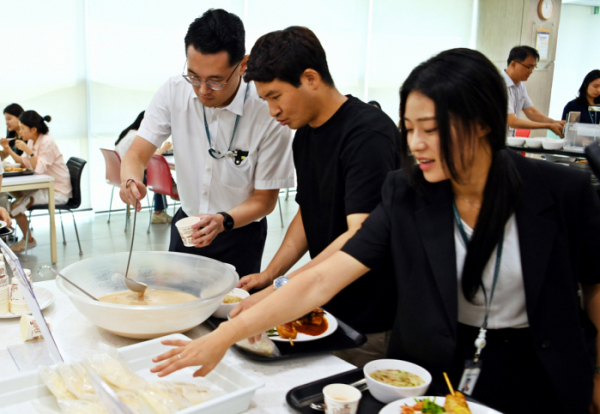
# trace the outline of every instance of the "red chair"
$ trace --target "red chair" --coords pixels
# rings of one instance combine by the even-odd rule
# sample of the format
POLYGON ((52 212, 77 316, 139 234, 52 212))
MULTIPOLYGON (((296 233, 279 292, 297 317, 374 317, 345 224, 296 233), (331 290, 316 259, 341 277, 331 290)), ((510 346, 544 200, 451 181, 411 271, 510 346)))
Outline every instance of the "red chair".
POLYGON ((530 136, 531 130, 527 129, 516 129, 515 134, 516 138, 517 137, 529 138, 530 136))
MULTIPOLYGON (((147 188, 158 194, 165 196, 169 196, 175 199, 179 199, 179 195, 177 191, 177 187, 174 185, 169 164, 163 156, 154 154, 147 165, 146 170, 147 188)), ((149 225, 146 233, 150 233, 151 217, 150 215, 149 225)))

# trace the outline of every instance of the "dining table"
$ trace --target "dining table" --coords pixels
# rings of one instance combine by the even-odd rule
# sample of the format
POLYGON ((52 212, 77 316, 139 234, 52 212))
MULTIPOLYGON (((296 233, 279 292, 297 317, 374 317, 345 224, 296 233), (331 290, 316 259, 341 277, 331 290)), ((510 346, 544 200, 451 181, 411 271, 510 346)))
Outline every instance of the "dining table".
POLYGON ((44 174, 33 174, 31 175, 24 175, 9 177, 3 177, 1 187, 3 192, 9 192, 24 191, 42 189, 48 189, 48 205, 50 229, 51 263, 56 265, 57 261, 56 228, 55 225, 55 206, 54 183, 54 179, 52 176, 44 174))

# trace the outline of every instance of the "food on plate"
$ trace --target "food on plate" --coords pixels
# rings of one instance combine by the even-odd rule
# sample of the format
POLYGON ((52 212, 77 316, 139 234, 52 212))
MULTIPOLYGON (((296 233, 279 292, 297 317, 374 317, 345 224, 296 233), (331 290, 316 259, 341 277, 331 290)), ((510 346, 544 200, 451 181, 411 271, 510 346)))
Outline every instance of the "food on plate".
POLYGON ((446 400, 444 405, 444 409, 449 413, 464 414, 470 414, 471 412, 469 408, 463 393, 456 391, 453 395, 449 394, 446 396, 446 400))
POLYGON ((430 399, 432 398, 415 399, 416 404, 412 406, 405 405, 400 407, 401 409, 400 414, 418 414, 422 413, 443 414, 471 414, 470 410, 463 394, 459 392, 455 392, 455 395, 448 394, 445 401, 444 408, 435 402, 436 398, 430 399))
POLYGON ((222 302, 224 304, 228 304, 239 303, 243 300, 241 297, 233 295, 226 295, 222 302))
POLYGON ((422 378, 415 374, 406 371, 398 370, 386 369, 388 370, 378 370, 373 372, 369 374, 371 378, 379 382, 390 385, 398 387, 416 387, 425 384, 425 382, 422 378))
POLYGON ((317 336, 323 334, 328 328, 328 323, 323 309, 318 308, 299 319, 276 327, 276 329, 282 339, 296 339, 298 333, 300 333, 311 336, 317 336))
POLYGON ((125 305, 142 306, 146 306, 169 305, 194 301, 199 298, 188 293, 176 291, 162 290, 146 289, 142 297, 138 297, 138 293, 127 290, 106 295, 99 298, 99 301, 108 303, 125 305))
MULTIPOLYGON (((106 353, 88 357, 86 362, 88 366, 100 376, 133 413, 143 413, 148 412, 164 414, 170 414, 207 401, 212 397, 211 391, 208 387, 190 383, 159 381, 149 381, 140 377, 116 357, 106 353)), ((40 375, 45 384, 56 398, 61 409, 64 414, 95 413, 106 413, 102 402, 102 398, 96 391, 81 364, 77 363, 69 365, 61 363, 55 369, 48 367, 40 367, 40 375)))
POLYGON ((25 168, 9 167, 7 167, 3 169, 5 170, 3 171, 8 172, 21 172, 25 170, 25 168))

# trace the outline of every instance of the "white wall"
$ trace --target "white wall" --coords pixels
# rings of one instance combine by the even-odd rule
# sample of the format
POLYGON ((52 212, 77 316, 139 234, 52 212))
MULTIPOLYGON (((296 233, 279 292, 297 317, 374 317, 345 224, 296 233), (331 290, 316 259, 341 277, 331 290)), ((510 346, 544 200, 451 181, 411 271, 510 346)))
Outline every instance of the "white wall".
POLYGON ((562 114, 565 105, 570 101, 575 98, 586 74, 595 69, 600 69, 600 53, 597 47, 600 42, 600 15, 594 15, 592 7, 564 4, 562 10, 555 68, 550 105, 550 117, 559 118, 562 114))
MULTIPOLYGON (((183 38, 191 21, 210 7, 220 7, 241 16, 246 28, 248 53, 257 38, 266 33, 293 25, 306 26, 315 32, 324 46, 335 83, 342 93, 354 95, 361 99, 379 101, 388 115, 397 123, 399 102, 398 89, 412 68, 432 55, 448 48, 469 46, 474 0, 326 0, 223 0, 218 2, 203 0, 181 0, 174 2, 163 0, 30 0, 23 2, 0 0, 3 22, 0 26, 0 60, 3 64, 0 80, 0 107, 17 102, 44 115, 52 114, 51 133, 57 140, 65 156, 76 155, 89 160, 84 185, 85 206, 100 211, 108 209, 111 188, 104 181, 104 163, 99 148, 112 148, 119 132, 132 123, 138 113, 146 108, 154 93, 168 77, 181 73, 185 58, 183 38)), ((117 195, 116 208, 123 207, 117 195)))

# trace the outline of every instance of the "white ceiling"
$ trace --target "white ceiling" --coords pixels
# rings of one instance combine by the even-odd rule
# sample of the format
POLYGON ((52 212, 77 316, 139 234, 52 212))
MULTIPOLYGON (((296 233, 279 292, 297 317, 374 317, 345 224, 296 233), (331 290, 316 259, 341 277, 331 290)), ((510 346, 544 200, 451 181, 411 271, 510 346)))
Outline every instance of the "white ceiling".
POLYGON ((584 6, 600 6, 600 0, 563 0, 562 3, 563 4, 581 5, 584 6))

